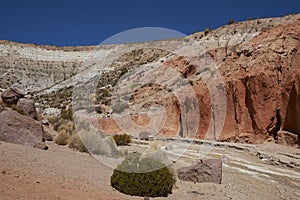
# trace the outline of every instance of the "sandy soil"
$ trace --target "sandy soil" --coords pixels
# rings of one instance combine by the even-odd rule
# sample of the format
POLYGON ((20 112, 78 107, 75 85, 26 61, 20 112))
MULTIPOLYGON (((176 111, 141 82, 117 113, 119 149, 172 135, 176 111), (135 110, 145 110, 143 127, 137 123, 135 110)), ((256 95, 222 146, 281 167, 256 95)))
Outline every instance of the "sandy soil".
MULTIPOLYGON (((45 151, 25 146, 1 142, 0 147, 0 199, 109 199, 142 199, 144 198, 133 197, 122 194, 112 188, 109 183, 112 170, 87 154, 72 151, 66 147, 60 146, 53 143, 48 143, 49 150, 45 151)), ((278 155, 281 159, 285 158, 287 162, 293 161, 296 166, 300 159, 300 152, 299 148, 289 148, 273 144, 271 145, 264 145, 247 147, 243 150, 224 146, 215 147, 208 157, 215 157, 225 156, 226 161, 223 165, 223 180, 221 185, 211 183, 197 184, 181 181, 177 181, 173 194, 166 198, 154 198, 158 199, 260 199, 300 199, 300 171, 298 167, 287 167, 284 163, 278 164, 264 158, 260 160, 256 155, 259 150, 267 155, 272 154, 272 156, 278 155)), ((197 151, 200 145, 192 145, 186 153, 184 157, 176 161, 175 168, 183 166, 189 165, 197 160, 197 151)), ((130 148, 135 148, 134 143, 130 148)))

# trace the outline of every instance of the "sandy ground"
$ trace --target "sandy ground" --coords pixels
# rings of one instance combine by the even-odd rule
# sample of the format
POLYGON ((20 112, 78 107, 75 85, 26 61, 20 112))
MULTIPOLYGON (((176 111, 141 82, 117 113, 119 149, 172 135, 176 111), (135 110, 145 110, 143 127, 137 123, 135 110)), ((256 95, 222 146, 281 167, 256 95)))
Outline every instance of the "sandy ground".
MULTIPOLYGON (((128 196, 120 193, 112 188, 109 183, 112 170, 87 154, 72 151, 66 147, 60 146, 53 143, 48 143, 49 150, 45 151, 25 146, 1 142, 0 147, 0 199, 101 199, 112 199, 116 200, 120 199, 143 199, 143 198, 128 196)), ((300 160, 300 152, 299 148, 293 148, 285 147, 273 144, 266 144, 264 145, 252 146, 242 149, 231 148, 224 146, 215 147, 207 157, 218 157, 225 156, 226 161, 223 165, 223 180, 221 185, 209 183, 197 184, 178 180, 172 194, 165 198, 154 198, 157 199, 190 199, 272 199, 300 199, 300 170, 297 166, 300 160), (281 163, 271 161, 266 158, 259 159, 256 155, 258 151, 264 153, 264 155, 269 155, 285 161, 281 163), (285 165, 290 162, 294 162, 292 168, 285 165)), ((177 160, 174 167, 186 166, 198 160, 197 153, 200 145, 192 145, 186 153, 184 157, 177 160)), ((136 143, 128 148, 135 148, 136 143)))

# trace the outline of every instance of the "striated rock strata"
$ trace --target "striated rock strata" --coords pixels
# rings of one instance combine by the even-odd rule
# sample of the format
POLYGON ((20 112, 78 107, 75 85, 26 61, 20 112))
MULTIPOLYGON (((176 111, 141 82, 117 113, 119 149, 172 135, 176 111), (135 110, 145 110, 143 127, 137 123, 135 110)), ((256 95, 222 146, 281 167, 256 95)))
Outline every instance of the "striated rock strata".
MULTIPOLYGON (((121 129, 111 116, 110 109, 113 92, 116 83, 120 77, 129 71, 144 66, 157 66, 163 63, 179 72, 193 88, 199 104, 200 116, 196 137, 201 138, 240 142, 257 143, 274 140, 284 144, 294 143, 295 139, 283 139, 290 138, 289 134, 300 135, 300 102, 299 98, 300 52, 300 15, 298 15, 248 21, 225 26, 207 33, 201 32, 179 39, 134 44, 110 45, 95 47, 57 47, 22 44, 5 41, 0 41, 0 88, 6 88, 14 84, 19 85, 30 91, 41 105, 62 108, 68 107, 72 100, 72 91, 74 86, 94 78, 98 75, 102 75, 96 94, 95 103, 97 108, 108 108, 98 110, 101 114, 98 119, 100 128, 107 133, 111 134, 122 133, 121 129), (211 119, 215 115, 211 113, 212 107, 208 88, 202 77, 203 73, 214 73, 206 70, 200 72, 196 70, 194 64, 185 57, 172 53, 173 49, 187 50, 182 48, 183 44, 187 46, 191 56, 199 56, 203 53, 196 47, 201 47, 213 60, 222 77, 226 93, 226 114, 224 126, 220 135, 214 135, 209 127, 211 119)), ((163 135, 189 137, 182 132, 184 125, 181 120, 185 117, 180 108, 180 104, 172 92, 166 88, 155 85, 147 84, 133 91, 129 101, 132 108, 146 110, 153 105, 157 104, 165 107, 167 118, 159 133, 163 135)), ((132 112, 132 119, 135 123, 145 126, 150 123, 148 118, 137 112, 132 112)), ((88 99, 91 94, 80 94, 88 99)), ((196 102, 189 102, 190 107, 196 102)))

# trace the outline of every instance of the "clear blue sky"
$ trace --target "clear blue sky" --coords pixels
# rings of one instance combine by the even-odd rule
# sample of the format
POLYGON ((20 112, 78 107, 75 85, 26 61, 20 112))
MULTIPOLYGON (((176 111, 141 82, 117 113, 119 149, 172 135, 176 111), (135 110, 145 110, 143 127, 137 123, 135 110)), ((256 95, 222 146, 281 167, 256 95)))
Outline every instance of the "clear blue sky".
POLYGON ((25 0, 21 1, 11 0, 2 0, 0 6, 0 17, 1 21, 0 30, 0 39, 29 43, 48 44, 61 46, 68 45, 96 45, 100 43, 104 40, 118 33, 129 29, 143 27, 161 27, 175 30, 187 34, 203 30, 208 27, 212 29, 225 24, 231 19, 238 21, 242 21, 251 18, 273 17, 300 12, 300 0, 223 0, 219 1, 213 0, 182 0, 178 1, 174 0, 89 0, 82 1, 78 0, 49 0, 45 1, 41 0, 25 0))

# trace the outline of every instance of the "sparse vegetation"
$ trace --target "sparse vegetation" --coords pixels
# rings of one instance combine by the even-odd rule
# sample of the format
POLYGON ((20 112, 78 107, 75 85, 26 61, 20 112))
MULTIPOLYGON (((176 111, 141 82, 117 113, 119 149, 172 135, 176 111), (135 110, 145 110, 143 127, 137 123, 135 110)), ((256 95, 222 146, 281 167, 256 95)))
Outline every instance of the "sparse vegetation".
POLYGON ((120 77, 127 73, 128 71, 128 69, 124 67, 124 68, 121 69, 120 77))
POLYGON ((134 196, 147 197, 166 197, 172 193, 172 188, 175 183, 175 180, 170 170, 165 166, 161 162, 147 158, 140 160, 140 154, 135 154, 128 157, 113 171, 113 175, 111 177, 111 186, 123 193, 134 196))
POLYGON ((79 152, 83 152, 88 153, 88 151, 86 147, 84 145, 81 139, 80 138, 79 134, 74 134, 76 135, 71 136, 69 142, 68 147, 72 149, 78 150, 79 152))
POLYGON ((59 131, 57 138, 56 136, 55 143, 57 143, 59 145, 67 145, 69 138, 69 134, 64 130, 60 130, 62 131, 59 131))
POLYGON ((211 32, 210 28, 206 28, 204 31, 205 36, 209 34, 211 32))
POLYGON ((232 19, 228 21, 228 25, 231 25, 235 23, 236 22, 232 19))
POLYGON ((45 136, 46 141, 53 141, 53 135, 48 132, 47 133, 46 131, 45 136))
POLYGON ((71 136, 75 134, 76 132, 75 126, 73 122, 69 121, 65 121, 65 123, 63 123, 59 126, 57 131, 60 132, 61 130, 65 130, 68 134, 69 135, 71 136))
POLYGON ((69 109, 63 109, 61 112, 61 118, 67 120, 72 121, 73 119, 73 115, 72 108, 67 108, 69 109))
POLYGON ((115 141, 118 146, 123 145, 129 145, 127 144, 131 143, 131 136, 126 134, 121 134, 119 135, 114 135, 113 137, 115 141))

